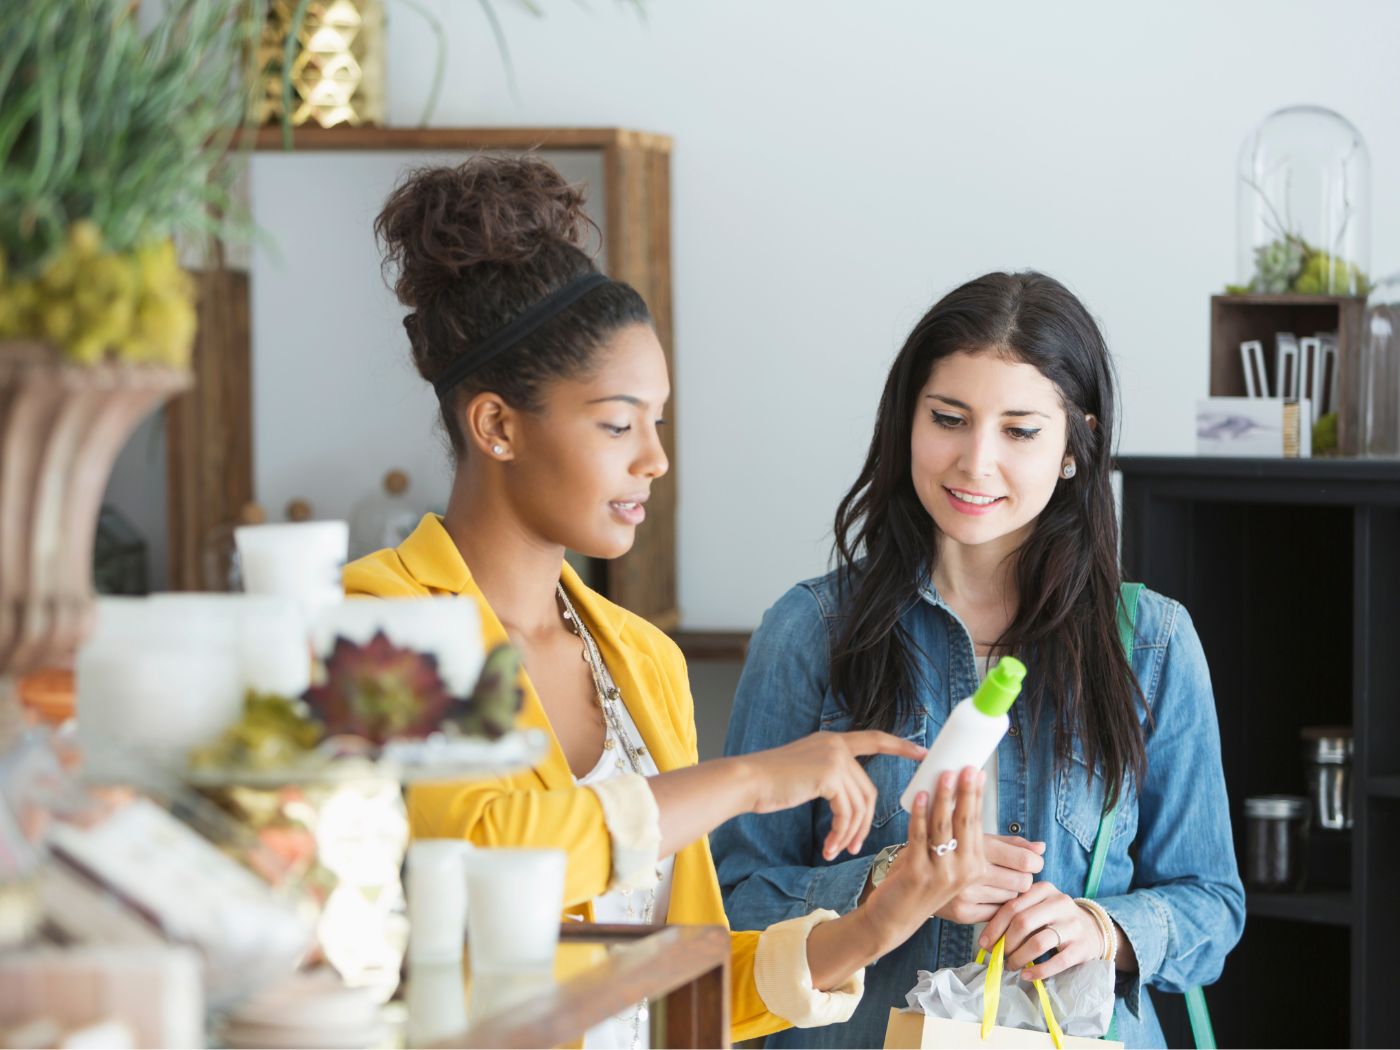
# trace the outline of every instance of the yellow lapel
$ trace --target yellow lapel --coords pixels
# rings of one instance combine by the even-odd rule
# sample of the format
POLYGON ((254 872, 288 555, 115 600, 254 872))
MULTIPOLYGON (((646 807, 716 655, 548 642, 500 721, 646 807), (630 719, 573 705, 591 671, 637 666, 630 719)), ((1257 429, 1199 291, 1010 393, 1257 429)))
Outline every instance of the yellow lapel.
MULTIPOLYGON (((483 644, 488 652, 509 641, 507 632, 478 587, 459 551, 437 515, 426 514, 414 531, 397 549, 401 561, 415 580, 432 592, 474 597, 481 617, 483 644)), ((546 755, 533 770, 547 789, 562 789, 573 785, 573 779, 569 766, 528 675, 522 668, 519 683, 523 692, 523 707, 517 722, 518 727, 540 729, 549 736, 550 746, 546 755)))
MULTIPOLYGON (((608 668, 641 735, 660 771, 668 771, 684 764, 675 727, 670 723, 675 714, 665 708, 665 684, 653 658, 637 647, 627 622, 630 615, 586 586, 567 561, 561 567, 561 579, 568 594, 595 637, 608 668)), ((430 513, 396 550, 404 566, 418 583, 431 592, 469 596, 475 599, 482 619, 483 642, 488 651, 509 641, 504 627, 485 599, 440 518, 430 513)), ((549 752, 533 770, 548 790, 574 785, 571 771, 532 682, 522 668, 520 683, 525 697, 518 726, 543 730, 550 738, 549 752)))

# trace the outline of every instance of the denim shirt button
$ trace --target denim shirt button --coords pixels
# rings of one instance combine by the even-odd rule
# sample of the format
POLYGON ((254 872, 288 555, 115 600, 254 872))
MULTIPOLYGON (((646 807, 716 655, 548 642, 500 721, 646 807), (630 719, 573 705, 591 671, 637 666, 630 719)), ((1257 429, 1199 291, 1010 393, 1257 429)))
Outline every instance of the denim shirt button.
POLYGON ((1014 723, 1010 725, 1008 730, 1008 734, 1013 737, 1019 736, 1019 727, 1014 723))
POLYGON ((1019 834, 1021 830, 1021 825, 1017 822, 1012 822, 1009 826, 1009 832, 1014 835, 1019 834))

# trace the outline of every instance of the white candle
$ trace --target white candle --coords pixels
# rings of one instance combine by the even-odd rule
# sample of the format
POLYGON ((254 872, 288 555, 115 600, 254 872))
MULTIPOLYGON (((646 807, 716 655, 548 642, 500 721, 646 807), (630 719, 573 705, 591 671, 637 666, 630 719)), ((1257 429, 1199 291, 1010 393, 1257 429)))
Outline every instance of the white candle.
POLYGON ((343 521, 317 521, 298 523, 241 526, 234 530, 245 590, 249 593, 287 595, 299 600, 309 620, 322 608, 339 602, 343 598, 342 572, 348 549, 348 524, 343 521))
MULTIPOLYGON (((417 978, 417 963, 435 964, 454 963, 462 959, 467 917, 467 892, 465 859, 473 847, 463 840, 427 840, 416 840, 410 845, 407 857, 407 897, 410 925, 409 958, 417 978)), ((457 999, 462 999, 460 982, 457 999)))
POLYGON ((472 974, 552 973, 560 926, 567 855, 562 850, 478 849, 467 856, 468 946, 472 974))

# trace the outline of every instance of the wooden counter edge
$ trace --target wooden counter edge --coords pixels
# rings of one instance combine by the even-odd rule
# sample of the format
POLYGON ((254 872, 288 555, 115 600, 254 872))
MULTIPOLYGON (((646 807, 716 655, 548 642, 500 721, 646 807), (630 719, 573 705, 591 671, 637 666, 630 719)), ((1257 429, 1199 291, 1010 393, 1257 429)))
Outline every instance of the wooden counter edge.
POLYGON ((730 937, 724 926, 667 926, 637 938, 632 931, 597 927, 581 931, 565 927, 565 940, 634 940, 611 955, 605 962, 454 1036, 433 1044, 434 1048, 519 1047, 552 1047, 580 1041, 586 1030, 645 998, 666 1011, 667 1045, 729 1047, 729 979, 730 937))

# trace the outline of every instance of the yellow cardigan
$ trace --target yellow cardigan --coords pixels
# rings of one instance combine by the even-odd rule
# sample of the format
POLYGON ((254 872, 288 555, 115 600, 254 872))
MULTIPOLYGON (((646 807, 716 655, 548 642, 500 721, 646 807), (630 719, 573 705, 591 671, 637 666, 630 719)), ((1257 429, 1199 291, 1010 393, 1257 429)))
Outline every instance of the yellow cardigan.
MULTIPOLYGON (((612 844, 597 795, 577 785, 532 684, 522 670, 524 705, 518 724, 543 730, 551 740, 548 754, 535 768, 515 775, 481 782, 414 787, 408 800, 412 832, 417 837, 462 837, 479 846, 562 848, 568 853, 564 914, 591 921, 593 898, 605 893, 610 881, 612 844)), ((661 773, 698 763, 693 705, 684 658, 676 644, 656 627, 610 602, 586 586, 566 562, 560 575, 567 593, 588 624, 635 723, 661 773)), ((344 576, 346 594, 392 598, 453 595, 473 596, 479 606, 486 650, 507 641, 506 631, 483 596, 440 518, 429 514, 398 548, 382 550, 347 565, 344 576)), ((703 837, 676 853, 667 923, 729 925, 707 840, 703 837)), ((731 931, 732 1030, 734 1040, 747 1040, 790 1027, 790 1022, 769 1012, 755 985, 754 964, 762 931, 731 931)))

